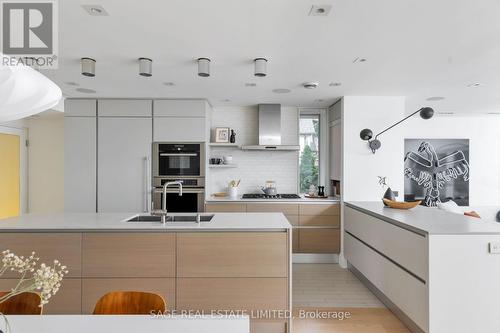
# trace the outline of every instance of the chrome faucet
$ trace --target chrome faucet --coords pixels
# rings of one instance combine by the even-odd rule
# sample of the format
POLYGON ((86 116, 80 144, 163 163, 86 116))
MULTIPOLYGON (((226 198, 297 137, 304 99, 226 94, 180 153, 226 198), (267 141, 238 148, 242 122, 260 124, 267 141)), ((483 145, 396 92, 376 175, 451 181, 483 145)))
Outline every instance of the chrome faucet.
POLYGON ((163 186, 162 208, 161 210, 157 210, 153 213, 156 215, 160 215, 161 217, 161 221, 164 225, 166 222, 168 213, 167 208, 167 189, 168 187, 173 185, 177 185, 179 189, 178 194, 181 197, 183 193, 183 189, 182 182, 178 181, 173 181, 175 182, 166 182, 163 186))

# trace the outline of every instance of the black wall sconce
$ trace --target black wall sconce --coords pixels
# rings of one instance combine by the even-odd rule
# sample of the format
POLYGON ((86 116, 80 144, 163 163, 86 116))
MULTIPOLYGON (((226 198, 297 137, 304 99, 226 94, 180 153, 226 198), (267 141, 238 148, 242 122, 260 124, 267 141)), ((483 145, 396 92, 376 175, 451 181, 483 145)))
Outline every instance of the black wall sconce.
POLYGON ((381 143, 378 139, 378 135, 379 136, 389 130, 408 119, 414 115, 420 112, 420 117, 425 120, 432 118, 434 114, 434 110, 429 107, 423 107, 401 120, 377 134, 372 141, 373 134, 372 130, 368 129, 363 129, 360 133, 361 140, 368 141, 369 147, 372 151, 374 153, 381 147, 381 143))

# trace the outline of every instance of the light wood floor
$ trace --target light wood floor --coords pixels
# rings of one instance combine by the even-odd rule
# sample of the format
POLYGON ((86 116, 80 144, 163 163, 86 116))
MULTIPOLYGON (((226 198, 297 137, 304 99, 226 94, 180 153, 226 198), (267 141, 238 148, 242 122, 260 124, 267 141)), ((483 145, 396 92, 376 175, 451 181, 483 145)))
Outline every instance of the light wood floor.
POLYGON ((368 308, 366 307, 384 308, 384 306, 352 273, 336 264, 293 264, 293 270, 292 281, 293 285, 292 290, 293 290, 292 301, 294 307, 355 307, 368 308))
MULTIPOLYGON (((351 318, 342 320, 334 319, 301 319, 297 317, 300 309, 294 309, 295 318, 293 322, 293 332, 296 333, 411 333, 388 309, 382 308, 321 308, 316 310, 324 312, 341 311, 351 313, 351 318)), ((304 308, 305 311, 314 311, 314 308, 304 308)))
POLYGON ((351 272, 333 264, 293 264, 293 292, 292 299, 294 311, 293 333, 411 333, 351 272), (339 312, 351 314, 350 318, 341 320, 333 318, 329 319, 305 319, 300 317, 301 310, 311 313, 316 310, 325 313, 339 312))

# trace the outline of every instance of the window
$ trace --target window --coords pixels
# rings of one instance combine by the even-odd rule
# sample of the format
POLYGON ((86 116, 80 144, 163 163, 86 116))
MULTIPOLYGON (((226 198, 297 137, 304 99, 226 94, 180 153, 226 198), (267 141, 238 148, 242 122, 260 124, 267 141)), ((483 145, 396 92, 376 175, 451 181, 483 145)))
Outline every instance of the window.
POLYGON ((299 125, 299 142, 300 146, 299 169, 299 189, 300 193, 308 193, 310 185, 318 186, 320 177, 320 113, 312 113, 306 112, 300 114, 299 125))

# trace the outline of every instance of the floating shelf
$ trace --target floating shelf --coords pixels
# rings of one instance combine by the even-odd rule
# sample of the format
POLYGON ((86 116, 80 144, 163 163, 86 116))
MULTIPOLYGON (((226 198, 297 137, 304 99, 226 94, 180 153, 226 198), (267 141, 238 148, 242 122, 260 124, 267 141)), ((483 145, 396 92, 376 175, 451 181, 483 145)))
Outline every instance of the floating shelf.
POLYGON ((236 168, 237 166, 237 164, 209 164, 209 168, 236 168))
POLYGON ((209 146, 212 147, 217 147, 234 148, 239 148, 240 146, 238 144, 234 143, 209 143, 209 146))

